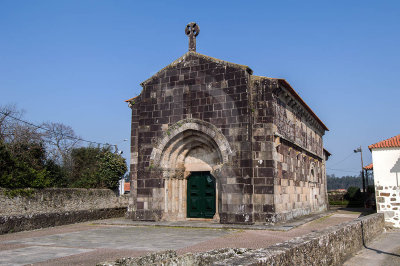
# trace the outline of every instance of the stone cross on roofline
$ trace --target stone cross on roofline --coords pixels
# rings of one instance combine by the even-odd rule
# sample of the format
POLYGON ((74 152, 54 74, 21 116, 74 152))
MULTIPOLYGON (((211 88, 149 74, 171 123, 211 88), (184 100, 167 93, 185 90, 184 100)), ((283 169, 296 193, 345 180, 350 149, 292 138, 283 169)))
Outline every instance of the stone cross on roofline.
POLYGON ((191 23, 188 23, 185 29, 185 33, 189 38, 189 51, 193 51, 196 52, 196 36, 198 36, 200 29, 197 23, 193 22, 189 22, 191 23))

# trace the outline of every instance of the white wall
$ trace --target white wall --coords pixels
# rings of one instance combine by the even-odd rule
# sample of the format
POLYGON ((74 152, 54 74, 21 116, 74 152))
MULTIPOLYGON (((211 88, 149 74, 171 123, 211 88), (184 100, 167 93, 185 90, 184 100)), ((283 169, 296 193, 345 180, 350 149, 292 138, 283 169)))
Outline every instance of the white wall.
POLYGON ((121 178, 123 179, 119 180, 119 195, 124 195, 125 191, 125 178, 121 178))
POLYGON ((397 173, 397 180, 396 177, 396 173, 391 173, 390 171, 400 157, 400 148, 381 148, 377 149, 372 149, 372 157, 373 165, 374 181, 376 186, 400 186, 400 173, 397 173))

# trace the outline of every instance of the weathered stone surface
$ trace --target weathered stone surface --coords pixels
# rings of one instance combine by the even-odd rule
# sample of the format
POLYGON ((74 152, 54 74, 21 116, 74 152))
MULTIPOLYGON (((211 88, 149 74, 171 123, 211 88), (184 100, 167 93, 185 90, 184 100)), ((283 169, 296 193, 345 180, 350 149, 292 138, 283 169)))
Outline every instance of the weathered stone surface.
POLYGON ((313 233, 265 248, 253 250, 249 249, 233 249, 229 248, 194 254, 190 253, 178 256, 172 251, 157 253, 138 258, 133 258, 120 259, 114 262, 101 263, 97 265, 145 265, 140 263, 144 262, 148 265, 257 265, 342 265, 343 262, 383 232, 384 224, 384 219, 382 214, 373 214, 350 222, 341 224, 316 233, 313 233))
POLYGON ((125 215, 129 201, 127 196, 117 197, 113 191, 105 189, 49 189, 33 190, 30 195, 21 195, 13 197, 7 196, 6 189, 0 189, 0 234, 41 228, 80 222, 96 219, 103 219, 115 217, 120 217, 125 215))
POLYGON ((400 204, 400 187, 392 186, 391 187, 375 186, 377 207, 377 213, 384 213, 385 217, 385 221, 389 227, 390 226, 400 228, 400 211, 398 207, 400 204))
POLYGON ((176 252, 173 250, 168 250, 160 252, 152 253, 148 255, 140 257, 134 258, 123 258, 119 259, 114 262, 106 262, 98 263, 97 266, 104 266, 121 265, 119 266, 128 265, 135 265, 139 266, 154 265, 159 265, 164 261, 176 258, 177 256, 176 252))
POLYGON ((12 233, 16 232, 63 225, 88 221, 93 220, 104 219, 124 216, 126 212, 126 206, 121 208, 108 208, 104 209, 82 210, 53 213, 19 214, 21 215, 0 216, 0 234, 12 233))
POLYGON ((132 162, 130 169, 133 182, 132 203, 129 208, 131 217, 140 220, 186 220, 187 179, 193 171, 209 171, 216 180, 216 214, 214 218, 223 223, 235 223, 274 222, 287 220, 300 215, 326 210, 327 206, 325 163, 322 137, 327 129, 299 98, 286 81, 252 75, 251 69, 246 66, 230 63, 193 52, 189 52, 142 83, 143 92, 131 101, 132 117, 131 154, 132 162), (273 195, 272 201, 264 202, 256 195, 273 195))
POLYGON ((0 215, 16 215, 27 214, 48 213, 65 212, 69 211, 86 210, 127 207, 129 197, 126 195, 119 197, 111 190, 107 189, 79 189, 59 188, 33 189, 30 196, 19 195, 14 197, 7 196, 6 189, 0 188, 0 215))

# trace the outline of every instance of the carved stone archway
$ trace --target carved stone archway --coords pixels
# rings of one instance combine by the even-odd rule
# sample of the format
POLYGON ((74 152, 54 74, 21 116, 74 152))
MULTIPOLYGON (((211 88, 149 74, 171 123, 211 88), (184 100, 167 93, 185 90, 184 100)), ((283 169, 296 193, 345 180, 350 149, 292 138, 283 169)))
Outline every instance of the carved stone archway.
MULTIPOLYGON (((204 121, 195 119, 186 119, 178 122, 169 128, 153 149, 150 159, 150 164, 161 170, 164 178, 164 210, 163 219, 168 220, 186 220, 186 212, 187 178, 192 172, 201 171, 207 171, 215 177, 217 177, 215 173, 219 171, 223 165, 229 162, 232 151, 228 142, 223 134, 213 125, 204 121)), ((216 212, 215 219, 219 220, 218 211, 220 208, 218 191, 221 191, 219 179, 216 178, 216 212)))

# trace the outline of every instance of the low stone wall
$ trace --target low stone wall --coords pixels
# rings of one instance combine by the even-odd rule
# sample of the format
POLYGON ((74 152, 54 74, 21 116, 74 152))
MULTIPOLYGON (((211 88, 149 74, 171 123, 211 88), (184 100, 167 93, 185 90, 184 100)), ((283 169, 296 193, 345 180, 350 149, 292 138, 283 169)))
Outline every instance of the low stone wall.
POLYGON ((54 213, 44 213, 20 215, 4 216, 0 216, 0 234, 3 234, 36 229, 62 225, 75 223, 88 221, 93 220, 104 219, 124 216, 126 212, 126 207, 122 208, 111 208, 105 209, 83 210, 73 211, 54 213))
POLYGON ((400 187, 396 186, 375 186, 377 211, 379 213, 383 213, 385 217, 385 221, 387 225, 393 227, 400 228, 400 187))
POLYGON ((120 259, 113 263, 105 262, 97 265, 193 265, 308 265, 340 265, 377 236, 382 233, 384 226, 384 218, 382 214, 374 214, 368 216, 362 217, 356 220, 331 227, 319 232, 312 233, 281 243, 265 248, 253 250, 249 249, 233 249, 229 248, 194 254, 189 253, 184 255, 179 256, 173 251, 160 252, 137 258, 128 258, 120 259))
POLYGON ((29 190, 28 192, 10 193, 10 191, 5 189, 0 189, 0 234, 28 230, 73 223, 97 219, 101 219, 124 216, 128 205, 129 198, 126 196, 117 197, 112 190, 102 189, 64 189, 57 188, 53 189, 29 190))

